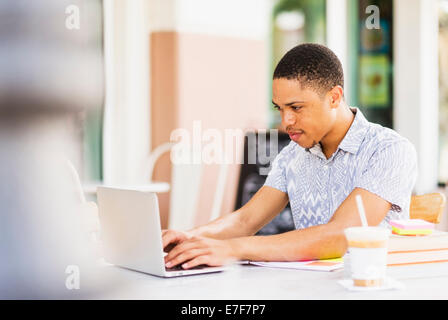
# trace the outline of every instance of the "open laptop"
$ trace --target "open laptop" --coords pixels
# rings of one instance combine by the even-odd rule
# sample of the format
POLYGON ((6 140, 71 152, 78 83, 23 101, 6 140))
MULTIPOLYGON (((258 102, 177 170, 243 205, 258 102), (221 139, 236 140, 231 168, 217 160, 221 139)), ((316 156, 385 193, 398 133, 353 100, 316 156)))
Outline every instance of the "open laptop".
POLYGON ((97 191, 101 234, 104 250, 105 260, 114 265, 162 277, 172 277, 215 272, 222 271, 227 267, 218 267, 200 266, 187 270, 177 267, 169 269, 165 267, 163 250, 158 201, 156 193, 105 187, 98 187, 97 191))

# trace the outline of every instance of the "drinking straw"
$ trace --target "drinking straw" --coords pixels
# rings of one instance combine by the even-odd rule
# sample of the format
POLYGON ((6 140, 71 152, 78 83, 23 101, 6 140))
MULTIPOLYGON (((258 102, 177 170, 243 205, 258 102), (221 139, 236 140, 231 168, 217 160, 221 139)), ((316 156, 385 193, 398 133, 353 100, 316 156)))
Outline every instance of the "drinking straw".
POLYGON ((356 201, 358 209, 358 212, 360 216, 363 228, 364 227, 368 227, 368 225, 367 221, 363 204, 362 199, 360 195, 356 195, 356 201))

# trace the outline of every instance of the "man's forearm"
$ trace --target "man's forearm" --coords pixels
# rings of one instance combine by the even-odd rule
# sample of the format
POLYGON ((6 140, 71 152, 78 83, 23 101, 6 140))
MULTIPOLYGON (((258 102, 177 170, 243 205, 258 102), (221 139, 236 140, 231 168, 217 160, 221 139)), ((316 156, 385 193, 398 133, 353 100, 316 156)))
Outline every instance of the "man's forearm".
POLYGON ((193 229, 188 231, 191 235, 207 237, 215 239, 227 239, 247 236, 251 235, 257 231, 248 229, 248 224, 242 217, 242 209, 236 211, 229 214, 223 216, 202 226, 193 229))
POLYGON ((263 186, 256 193, 244 206, 237 210, 213 221, 203 226, 190 230, 190 233, 197 236, 203 236, 218 239, 226 239, 249 236, 253 235, 282 211, 289 201, 287 194, 271 187, 263 186))
POLYGON ((284 209, 288 202, 288 197, 286 193, 271 187, 263 186, 256 193, 243 207, 229 214, 223 216, 203 226, 195 228, 189 231, 190 235, 203 236, 216 239, 226 239, 249 236, 253 235, 284 209))
POLYGON ((296 230, 277 235, 267 236, 259 236, 243 237, 229 240, 235 252, 235 256, 240 260, 263 261, 293 261, 313 259, 322 259, 340 257, 346 252, 346 241, 342 229, 336 225, 329 224, 325 224, 301 230, 296 230))

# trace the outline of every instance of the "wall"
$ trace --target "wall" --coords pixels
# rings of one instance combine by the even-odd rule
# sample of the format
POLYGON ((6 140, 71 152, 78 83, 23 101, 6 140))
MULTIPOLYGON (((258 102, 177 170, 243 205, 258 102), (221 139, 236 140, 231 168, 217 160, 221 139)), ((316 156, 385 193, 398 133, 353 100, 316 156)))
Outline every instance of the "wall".
POLYGON ((395 0, 394 5, 394 50, 395 54, 394 61, 394 126, 397 131, 411 141, 416 148, 418 156, 419 174, 415 190, 417 194, 432 192, 437 189, 438 171, 438 112, 439 108, 438 99, 438 59, 434 59, 438 54, 438 27, 437 0, 395 0))
MULTIPOLYGON (((268 34, 270 6, 271 2, 267 0, 233 1, 176 0, 172 1, 151 1, 151 33, 150 37, 151 55, 151 143, 153 148, 170 140, 170 132, 177 128, 184 128, 192 132, 194 120, 200 120, 203 131, 210 128, 221 129, 267 128, 269 47, 268 34)), ((200 184, 200 198, 196 205, 193 225, 202 224, 209 220, 219 167, 215 165, 203 166, 200 184)), ((233 164, 229 169, 221 214, 232 211, 235 201, 239 166, 233 164)), ((171 181, 171 166, 169 155, 165 154, 156 165, 153 179, 159 181, 171 181)), ((169 204, 170 193, 159 195, 163 227, 168 226, 169 204)), ((188 199, 179 198, 180 203, 187 203, 188 199)), ((185 188, 190 187, 187 180, 185 188)))

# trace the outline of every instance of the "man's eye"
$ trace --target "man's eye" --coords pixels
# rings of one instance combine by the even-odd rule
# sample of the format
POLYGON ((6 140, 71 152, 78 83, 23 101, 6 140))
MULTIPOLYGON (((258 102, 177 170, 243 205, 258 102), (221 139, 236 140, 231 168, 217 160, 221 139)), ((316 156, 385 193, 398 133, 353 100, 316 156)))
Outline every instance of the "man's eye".
POLYGON ((294 111, 296 111, 302 108, 302 106, 295 106, 291 107, 294 111))
POLYGON ((275 105, 272 107, 276 110, 280 110, 280 107, 275 105))

